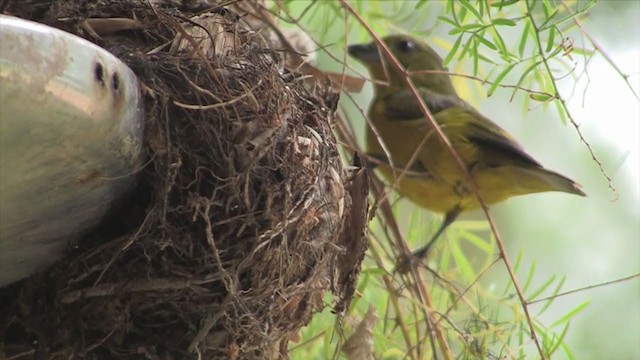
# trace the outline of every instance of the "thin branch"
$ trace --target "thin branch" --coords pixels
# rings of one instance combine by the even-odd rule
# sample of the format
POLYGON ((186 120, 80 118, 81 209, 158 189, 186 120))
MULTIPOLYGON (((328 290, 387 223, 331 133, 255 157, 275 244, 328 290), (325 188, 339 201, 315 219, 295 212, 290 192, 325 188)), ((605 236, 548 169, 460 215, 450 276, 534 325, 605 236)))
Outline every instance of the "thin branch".
MULTIPOLYGON (((402 308, 398 301, 400 297, 393 285, 392 277, 386 274, 382 276, 385 287, 389 293, 389 299, 392 304, 396 318, 395 318, 402 333, 409 351, 408 356, 412 359, 419 359, 418 355, 412 351, 413 347, 411 340, 411 337, 406 320, 404 318, 402 308)), ((381 266, 382 264, 382 259, 375 248, 371 247, 371 252, 376 262, 381 266)))
POLYGON ((527 8, 527 12, 535 37, 538 53, 541 58, 549 76, 551 84, 555 93, 557 101, 559 101, 569 121, 575 129, 581 141, 587 148, 593 160, 598 166, 601 173, 606 179, 609 187, 615 195, 614 202, 619 196, 618 191, 613 185, 613 181, 604 168, 603 163, 599 160, 590 144, 585 138, 581 130, 579 125, 569 110, 565 100, 561 96, 558 86, 552 75, 552 71, 547 58, 545 55, 545 51, 539 36, 540 29, 536 23, 533 14, 529 1, 525 1, 527 8))
MULTIPOLYGON (((487 79, 483 79, 477 76, 438 70, 422 70, 418 71, 409 71, 410 74, 421 74, 425 73, 438 74, 445 74, 447 75, 465 78, 481 82, 483 84, 487 84, 492 85, 495 83, 487 79)), ((501 83, 496 86, 503 88, 506 88, 520 90, 530 94, 542 95, 548 97, 551 101, 553 99, 557 99, 557 95, 552 94, 548 92, 535 90, 526 88, 518 85, 502 84, 501 83)))
POLYGON ((578 27, 583 35, 585 35, 594 47, 603 57, 609 64, 623 79, 635 97, 636 99, 640 101, 640 97, 635 90, 629 81, 630 75, 623 72, 617 65, 604 49, 599 43, 585 28, 579 18, 572 15, 576 15, 572 11, 570 6, 566 2, 565 0, 561 0, 561 4, 572 17, 573 21, 578 27))
MULTIPOLYGON (((407 354, 410 359, 420 359, 419 354, 414 353, 411 336, 399 302, 400 297, 393 285, 392 276, 385 274, 382 279, 389 294, 390 302, 392 303, 398 324, 401 330, 404 339, 410 352, 407 354)), ((382 201, 380 203, 383 216, 389 224, 388 229, 390 227, 396 239, 397 244, 408 251, 408 246, 404 240, 398 227, 395 221, 391 207, 388 201, 382 201)), ((339 116, 337 129, 338 131, 338 137, 342 139, 346 147, 361 152, 352 132, 345 131, 348 127, 343 117, 339 116)), ((371 188, 374 198, 380 199, 384 194, 382 181, 375 176, 375 174, 371 174, 371 188)), ((377 265, 382 269, 384 265, 382 259, 375 248, 371 248, 371 252, 377 265)), ((345 92, 346 95, 355 103, 354 99, 349 94, 345 92)), ((363 110, 358 107, 365 117, 363 110)))
POLYGON ((601 283, 587 286, 568 291, 560 293, 550 296, 534 300, 528 301, 529 305, 545 301, 550 300, 563 296, 587 290, 597 288, 631 280, 636 278, 640 278, 640 272, 635 274, 631 275, 621 278, 601 283))

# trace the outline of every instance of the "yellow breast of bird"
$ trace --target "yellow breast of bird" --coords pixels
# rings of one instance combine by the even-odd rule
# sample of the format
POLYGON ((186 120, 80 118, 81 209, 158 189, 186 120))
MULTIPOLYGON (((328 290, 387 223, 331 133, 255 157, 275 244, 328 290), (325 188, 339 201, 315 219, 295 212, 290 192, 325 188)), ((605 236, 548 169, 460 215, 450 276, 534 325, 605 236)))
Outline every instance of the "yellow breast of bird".
MULTIPOLYGON (((378 167, 383 175, 395 190, 413 202, 420 206, 436 212, 445 212, 455 207, 470 202, 466 207, 475 207, 470 203, 473 199, 461 184, 464 178, 459 166, 455 161, 436 134, 422 118, 411 121, 393 120, 372 114, 381 114, 385 112, 372 110, 370 118, 372 123, 367 130, 367 144, 368 152, 380 158, 387 158, 387 151, 391 155, 394 168, 382 165, 378 167), (406 170, 404 175, 400 175, 413 158, 411 167, 406 170), (379 140, 384 143, 385 151, 379 140)), ((453 145, 467 163, 473 156, 473 149, 462 141, 453 145)), ((375 103, 373 106, 382 106, 375 103)))
MULTIPOLYGON (((385 113, 372 108, 370 119, 371 123, 367 130, 367 144, 368 152, 380 158, 387 158, 387 152, 391 155, 394 168, 383 165, 378 166, 382 174, 392 187, 402 195, 418 205, 432 211, 444 213, 458 206, 464 211, 479 208, 479 203, 474 193, 470 190, 465 176, 456 160, 424 118, 413 121, 399 120, 373 115, 385 113), (387 151, 383 149, 379 140, 383 141, 387 151), (400 176, 406 167, 404 175, 400 176)), ((473 166, 478 160, 478 154, 475 147, 466 140, 458 130, 458 126, 449 127, 445 124, 439 124, 442 130, 471 173, 479 189, 484 200, 488 204, 502 201, 519 192, 514 177, 513 167, 508 166, 491 169, 473 166)), ((374 103, 373 107, 382 105, 374 103)))

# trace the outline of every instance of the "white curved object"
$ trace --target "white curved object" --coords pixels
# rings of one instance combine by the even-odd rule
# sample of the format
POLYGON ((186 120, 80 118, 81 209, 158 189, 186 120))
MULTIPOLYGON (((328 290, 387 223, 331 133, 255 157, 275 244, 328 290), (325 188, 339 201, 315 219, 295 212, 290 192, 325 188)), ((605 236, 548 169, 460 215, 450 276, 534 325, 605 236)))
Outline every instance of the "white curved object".
POLYGON ((0 15, 0 286, 22 279, 60 259, 69 245, 97 224, 114 204, 132 188, 142 160, 143 112, 138 83, 135 75, 126 65, 104 49, 76 36, 54 28, 10 16, 0 15))

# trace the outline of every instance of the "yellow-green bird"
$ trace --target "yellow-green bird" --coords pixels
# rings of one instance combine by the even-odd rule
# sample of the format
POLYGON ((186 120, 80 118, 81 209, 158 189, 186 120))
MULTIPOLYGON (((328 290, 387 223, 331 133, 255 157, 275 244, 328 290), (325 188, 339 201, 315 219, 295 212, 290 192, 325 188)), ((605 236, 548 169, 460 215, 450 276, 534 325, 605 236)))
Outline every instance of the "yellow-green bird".
MULTIPOLYGON (((380 170, 386 179, 396 185, 399 193, 418 205, 432 211, 445 214, 444 221, 428 243, 412 254, 417 257, 424 257, 435 240, 462 212, 479 208, 479 203, 458 163, 427 122, 414 95, 405 85, 400 74, 391 66, 382 65, 388 61, 373 43, 350 45, 347 52, 367 67, 373 79, 383 83, 374 84, 375 95, 369 111, 369 119, 375 130, 369 126, 367 132, 367 144, 369 155, 381 160, 380 170), (375 132, 379 135, 393 160, 388 160, 375 132), (417 154, 413 163, 401 178, 397 179, 409 163, 417 149, 417 154), (423 140, 425 144, 418 149, 423 140)), ((442 58, 430 47, 417 39, 402 35, 391 35, 383 40, 408 73, 434 118, 465 164, 486 204, 493 204, 518 195, 550 191, 560 191, 585 196, 578 184, 566 177, 545 168, 528 154, 509 134, 458 96, 444 67, 442 58)))

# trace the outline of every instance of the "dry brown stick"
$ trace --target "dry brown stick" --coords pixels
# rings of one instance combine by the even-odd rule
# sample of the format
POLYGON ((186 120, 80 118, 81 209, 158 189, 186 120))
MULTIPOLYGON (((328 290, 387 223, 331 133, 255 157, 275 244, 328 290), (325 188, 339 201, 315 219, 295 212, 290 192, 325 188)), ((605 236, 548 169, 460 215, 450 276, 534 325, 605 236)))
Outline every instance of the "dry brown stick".
MULTIPOLYGON (((391 277, 388 275, 384 275, 383 278, 385 285, 390 294, 390 300, 397 314, 399 325, 408 349, 412 348, 411 336, 408 330, 408 327, 402 315, 401 307, 398 301, 399 296, 393 296, 396 294, 391 277)), ((361 152, 361 150, 357 144, 352 132, 347 131, 348 127, 343 117, 339 116, 338 118, 337 129, 338 137, 344 141, 346 147, 361 152)), ((382 197, 378 188, 382 186, 382 182, 373 173, 369 178, 373 189, 374 197, 378 198, 382 197)), ((375 249, 371 249, 372 252, 377 264, 379 264, 382 268, 382 261, 379 255, 375 249)), ((408 354, 411 359, 418 359, 418 355, 411 352, 408 354)), ((401 236, 399 242, 409 249, 401 236)), ((353 100, 346 92, 347 96, 353 100)), ((387 202, 384 204, 388 206, 387 202)), ((387 213, 385 211, 385 218, 387 213)))
MULTIPOLYGON (((404 256, 410 255, 410 249, 400 231, 387 198, 387 193, 383 190, 384 186, 382 181, 372 174, 371 179, 372 183, 372 187, 376 201, 374 208, 380 207, 383 216, 391 229, 396 240, 396 244, 404 256)), ((432 307, 429 293, 424 286, 421 275, 415 266, 411 267, 412 274, 415 280, 416 293, 419 297, 421 302, 428 305, 422 309, 429 325, 434 319, 428 315, 426 309, 432 307)), ((355 144, 355 139, 348 140, 350 146, 357 148, 355 144)), ((359 110, 365 118, 371 127, 369 119, 358 106, 359 110)), ((355 103, 354 99, 347 93, 344 94, 350 99, 355 103)), ((435 340, 430 343, 434 346, 435 340)), ((429 335, 434 335, 430 330, 429 335)), ((410 282, 408 288, 412 288, 410 282)), ((435 355, 435 347, 433 351, 435 355)))

